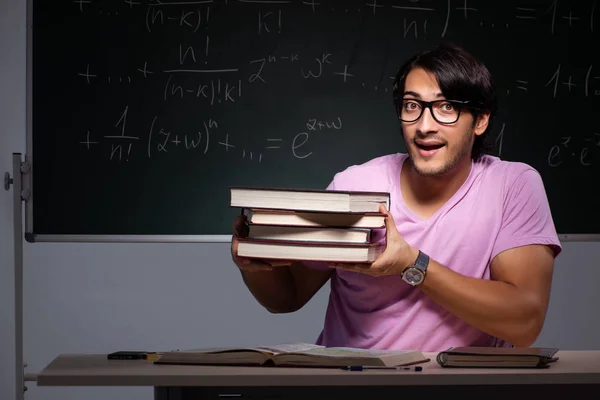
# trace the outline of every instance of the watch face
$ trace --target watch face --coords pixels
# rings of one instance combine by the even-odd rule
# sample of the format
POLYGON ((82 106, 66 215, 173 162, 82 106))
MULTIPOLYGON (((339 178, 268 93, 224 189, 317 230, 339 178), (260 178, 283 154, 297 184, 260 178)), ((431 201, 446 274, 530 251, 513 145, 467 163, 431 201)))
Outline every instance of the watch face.
POLYGON ((412 267, 414 268, 409 268, 403 275, 403 279, 408 283, 412 285, 416 285, 421 283, 423 281, 424 275, 422 271, 417 268, 412 267))

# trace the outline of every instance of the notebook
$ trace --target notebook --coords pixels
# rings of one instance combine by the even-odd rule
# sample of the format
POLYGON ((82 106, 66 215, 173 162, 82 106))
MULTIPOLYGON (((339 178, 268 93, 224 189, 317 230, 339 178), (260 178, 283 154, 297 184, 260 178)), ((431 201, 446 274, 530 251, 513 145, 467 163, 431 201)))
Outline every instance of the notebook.
POLYGON ((546 368, 551 363, 557 360, 556 354, 559 350, 555 348, 529 347, 525 348, 521 347, 507 348, 463 346, 465 347, 452 347, 445 351, 439 352, 436 358, 437 362, 443 367, 464 367, 487 368, 546 368))

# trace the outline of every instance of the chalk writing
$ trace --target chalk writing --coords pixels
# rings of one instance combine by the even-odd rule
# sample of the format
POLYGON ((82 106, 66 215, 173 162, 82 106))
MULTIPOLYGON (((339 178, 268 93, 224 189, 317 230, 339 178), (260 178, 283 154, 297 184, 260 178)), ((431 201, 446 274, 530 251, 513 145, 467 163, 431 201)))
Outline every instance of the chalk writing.
POLYGON ((541 20, 549 20, 548 32, 552 35, 556 32, 557 24, 563 22, 569 29, 585 23, 587 29, 589 28, 590 33, 594 33, 594 22, 596 11, 596 6, 597 0, 593 0, 589 7, 583 2, 573 2, 566 1, 550 0, 545 7, 538 8, 524 5, 515 7, 515 18, 519 21, 532 23, 536 23, 541 20), (581 3, 586 5, 574 10, 574 7, 583 5, 581 3))
POLYGON ((94 78, 98 75, 92 74, 90 72, 90 66, 88 63, 86 66, 86 72, 84 73, 79 73, 76 75, 82 76, 86 79, 86 83, 89 84, 90 82, 90 78, 94 78))
POLYGON ((263 58, 262 59, 250 61, 251 64, 258 63, 259 66, 258 71, 250 75, 249 80, 252 83, 256 81, 257 79, 264 83, 266 83, 265 79, 262 78, 261 74, 265 64, 266 60, 267 59, 263 58))
POLYGON ((74 0, 73 2, 77 4, 78 4, 79 10, 81 12, 83 12, 84 8, 84 4, 89 4, 93 3, 89 0, 74 0))
POLYGON ((111 146, 110 155, 109 159, 111 160, 115 159, 120 161, 125 157, 126 161, 131 153, 133 143, 130 141, 135 141, 139 140, 139 137, 126 135, 126 129, 129 106, 126 106, 124 110, 119 119, 114 126, 116 128, 120 128, 120 134, 116 135, 107 135, 103 137, 106 139, 114 139, 118 141, 118 143, 112 143, 111 146), (123 140, 129 141, 126 144, 122 143, 123 140), (124 155, 124 145, 126 150, 124 155))
POLYGON ((283 18, 282 11, 280 10, 276 13, 270 12, 258 12, 258 34, 267 33, 271 33, 275 31, 274 25, 276 24, 277 33, 281 33, 282 27, 283 18))
POLYGON ((86 137, 84 141, 79 142, 79 143, 84 145, 88 151, 89 150, 91 149, 90 145, 97 144, 100 142, 90 140, 90 131, 88 130, 86 134, 86 137))
POLYGON ((188 83, 177 83, 172 75, 166 81, 163 93, 163 99, 166 101, 172 98, 178 98, 182 99, 190 97, 205 100, 211 106, 223 103, 235 103, 238 99, 242 97, 242 81, 232 82, 218 78, 192 85, 188 83))
POLYGON ((563 89, 570 93, 576 91, 580 93, 582 90, 585 97, 600 96, 600 82, 598 82, 600 76, 593 76, 593 64, 589 65, 586 70, 585 76, 575 77, 570 72, 565 71, 562 64, 559 64, 551 77, 544 86, 551 89, 553 98, 556 98, 559 91, 563 89))
MULTIPOLYGON (((177 12, 166 11, 159 7, 148 7, 146 12, 145 21, 145 27, 148 32, 152 33, 155 26, 165 28, 169 25, 173 25, 188 30, 193 33, 196 33, 201 27, 208 28, 208 23, 210 19, 210 7, 206 7, 204 10, 197 8, 194 10, 183 9, 177 12)), ((170 3, 174 5, 176 3, 170 3)))
POLYGON ((342 129, 342 122, 340 116, 334 120, 330 121, 325 120, 325 121, 317 119, 309 119, 306 123, 306 128, 310 131, 320 131, 324 129, 333 129, 338 130, 342 129))
POLYGON ((524 91, 527 91, 528 89, 528 81, 522 80, 517 80, 517 89, 524 91))
POLYGON ((355 75, 348 73, 348 65, 344 65, 344 70, 341 72, 334 72, 334 75, 339 75, 343 77, 343 82, 345 83, 347 82, 347 78, 355 75))
POLYGON ((256 59, 249 62, 249 64, 254 65, 255 71, 249 75, 248 81, 251 83, 258 82, 266 83, 267 82, 263 75, 263 70, 267 63, 275 63, 279 61, 283 61, 296 62, 299 60, 299 54, 295 53, 291 53, 290 55, 280 56, 273 55, 271 54, 264 58, 256 59))
POLYGON ((303 159, 308 157, 313 154, 313 151, 302 154, 298 149, 299 149, 304 146, 309 139, 309 134, 305 132, 303 132, 296 135, 293 140, 292 149, 293 156, 299 159, 303 159))
POLYGON ((577 145, 573 144, 572 136, 561 137, 561 143, 551 147, 548 154, 548 165, 552 167, 557 167, 572 159, 576 163, 584 167, 590 167, 593 163, 593 153, 600 154, 600 133, 595 132, 585 136, 581 141, 581 145, 577 145))
POLYGON ((281 141, 282 143, 283 139, 277 139, 269 138, 271 139, 266 139, 268 145, 264 148, 268 150, 271 149, 277 149, 281 148, 281 141))
POLYGON ((177 150, 198 152, 204 155, 208 153, 211 140, 211 135, 215 129, 218 129, 219 125, 217 121, 210 119, 203 121, 197 130, 184 132, 164 126, 157 126, 158 116, 155 116, 152 121, 150 127, 147 144, 147 157, 150 158, 156 154, 166 153, 177 150))
POLYGON ((305 79, 312 78, 320 78, 323 73, 323 68, 324 64, 331 64, 331 61, 329 59, 332 55, 329 53, 323 53, 321 56, 314 59, 317 64, 314 68, 308 69, 306 73, 303 68, 300 68, 301 74, 305 79))
MULTIPOLYGON (((148 37, 158 37, 159 31, 167 33, 182 32, 163 41, 176 40, 166 59, 142 58, 121 71, 96 61, 82 62, 75 72, 82 85, 91 88, 102 83, 123 84, 158 83, 164 103, 193 104, 215 110, 240 104, 248 96, 255 100, 257 84, 278 84, 283 76, 291 82, 295 79, 315 81, 318 85, 338 82, 338 88, 361 88, 387 93, 392 84, 381 81, 396 78, 384 65, 377 72, 379 76, 365 76, 353 53, 310 49, 312 54, 300 54, 293 48, 276 46, 269 52, 249 54, 240 64, 226 65, 218 42, 223 36, 212 29, 227 25, 229 12, 235 7, 249 7, 242 20, 252 25, 253 35, 266 41, 273 34, 284 35, 284 24, 300 29, 293 10, 306 9, 315 17, 329 13, 343 14, 364 13, 376 17, 385 15, 390 9, 396 16, 395 32, 398 38, 412 41, 424 39, 432 34, 444 38, 450 31, 452 21, 465 20, 475 27, 501 29, 522 29, 529 25, 554 35, 560 27, 572 29, 580 27, 594 33, 594 19, 597 12, 597 0, 575 4, 554 0, 539 2, 524 0, 496 19, 480 7, 481 2, 465 0, 430 2, 415 0, 387 3, 380 0, 366 0, 361 7, 332 5, 325 7, 322 1, 244 0, 224 2, 217 8, 212 0, 194 1, 124 0, 122 4, 107 5, 93 0, 77 0, 72 3, 82 15, 89 13, 102 13, 122 17, 140 12, 140 27, 148 37), (283 68, 297 63, 296 69, 283 68)), ((239 132, 221 130, 221 134, 216 135, 218 124, 211 118, 193 130, 165 126, 156 115, 151 121, 148 133, 147 158, 182 150, 208 155, 213 147, 248 161, 261 162, 268 160, 265 156, 290 150, 294 159, 305 159, 315 155, 316 134, 343 130, 342 117, 326 118, 308 118, 303 124, 303 131, 290 137, 242 138, 239 132)), ((553 97, 578 95, 587 98, 600 97, 600 73, 589 60, 585 68, 563 59, 529 76, 524 71, 505 87, 505 94, 535 95, 546 93, 553 97)), ((125 105, 113 126, 115 132, 98 136, 95 129, 84 129, 77 142, 84 150, 91 151, 104 140, 109 141, 109 159, 114 161, 129 160, 139 139, 138 135, 129 133, 130 107, 125 105)), ((555 167, 576 158, 581 166, 590 166, 600 142, 595 133, 584 138, 566 137, 558 144, 550 145, 547 157, 548 166, 555 167)), ((494 139, 499 157, 505 154, 506 124, 502 123, 494 139)))
POLYGON ((142 73, 144 78, 147 78, 148 76, 148 74, 152 74, 155 72, 150 71, 146 68, 148 68, 147 62, 144 62, 144 64, 143 68, 139 68, 136 70, 142 73))

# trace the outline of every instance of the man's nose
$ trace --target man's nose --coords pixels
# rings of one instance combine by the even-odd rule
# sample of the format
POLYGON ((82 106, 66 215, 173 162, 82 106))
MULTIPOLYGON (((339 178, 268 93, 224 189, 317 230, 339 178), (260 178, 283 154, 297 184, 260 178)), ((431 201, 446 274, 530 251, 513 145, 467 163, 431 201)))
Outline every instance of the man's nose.
POLYGON ((438 125, 436 121, 433 117, 431 108, 426 107, 423 112, 420 118, 417 122, 417 127, 416 125, 416 129, 422 133, 426 133, 430 132, 437 131, 438 125))

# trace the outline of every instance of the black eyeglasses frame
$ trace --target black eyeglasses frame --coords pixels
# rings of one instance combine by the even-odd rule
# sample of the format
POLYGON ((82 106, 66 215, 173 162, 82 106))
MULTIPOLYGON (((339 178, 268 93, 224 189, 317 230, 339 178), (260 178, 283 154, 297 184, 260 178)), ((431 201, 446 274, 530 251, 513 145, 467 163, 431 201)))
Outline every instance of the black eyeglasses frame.
POLYGON ((410 123, 418 121, 422 116, 427 107, 435 121, 444 125, 455 124, 460 118, 463 108, 467 108, 479 111, 481 111, 481 107, 478 107, 479 103, 468 101, 441 99, 432 101, 428 101, 412 98, 398 98, 396 101, 396 112, 399 119, 403 122, 410 123), (434 114, 432 106, 437 103, 441 103, 443 102, 447 102, 458 108, 458 112, 456 120, 449 122, 443 122, 438 120, 434 114), (404 101, 413 101, 419 103, 421 107, 421 112, 414 120, 403 120, 401 117, 401 112, 400 108, 402 107, 404 101))

